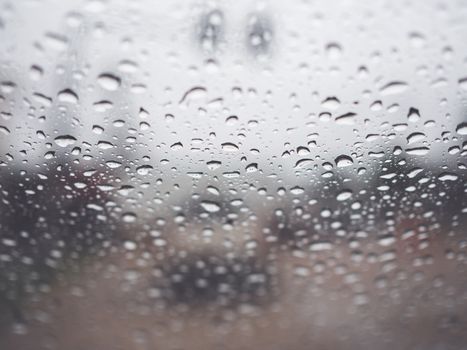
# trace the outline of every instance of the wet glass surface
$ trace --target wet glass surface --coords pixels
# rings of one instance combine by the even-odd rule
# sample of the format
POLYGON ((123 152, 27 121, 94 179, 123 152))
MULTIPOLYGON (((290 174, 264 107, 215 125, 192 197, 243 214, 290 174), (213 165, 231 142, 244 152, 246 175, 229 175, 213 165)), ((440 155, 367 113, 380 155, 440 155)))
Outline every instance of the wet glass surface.
POLYGON ((467 162, 467 1, 372 1, 254 1, 0 0, 0 349, 12 350, 273 349, 307 350, 312 349, 467 349, 467 162))

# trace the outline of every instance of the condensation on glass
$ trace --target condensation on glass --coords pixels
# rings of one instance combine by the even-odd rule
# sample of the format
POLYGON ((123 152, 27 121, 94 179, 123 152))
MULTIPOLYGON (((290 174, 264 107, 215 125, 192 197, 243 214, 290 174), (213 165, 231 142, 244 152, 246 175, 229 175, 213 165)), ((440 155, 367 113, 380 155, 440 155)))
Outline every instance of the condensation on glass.
POLYGON ((467 161, 467 2, 460 0, 395 1, 319 0, 266 1, 140 0, 0 0, 0 350, 12 350, 289 349, 390 349, 459 350, 467 345, 467 161))

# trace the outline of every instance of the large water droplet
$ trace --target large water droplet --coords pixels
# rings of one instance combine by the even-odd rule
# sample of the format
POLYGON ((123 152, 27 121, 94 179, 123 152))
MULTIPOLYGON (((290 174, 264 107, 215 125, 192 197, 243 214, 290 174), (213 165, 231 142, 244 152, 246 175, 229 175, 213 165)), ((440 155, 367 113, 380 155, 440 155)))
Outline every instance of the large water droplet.
POLYGON ((380 93, 383 95, 388 95, 399 94, 406 91, 408 87, 408 84, 404 82, 399 81, 395 81, 387 84, 380 88, 380 93))
POLYGON ((99 75, 97 79, 98 82, 100 86, 106 90, 110 91, 114 91, 118 89, 120 87, 121 83, 121 79, 118 77, 112 74, 108 73, 104 73, 100 75, 99 75))
POLYGON ((212 213, 220 211, 221 207, 220 206, 217 202, 211 201, 202 201, 201 204, 202 208, 208 212, 210 212, 212 213))
POLYGON ((343 167, 347 167, 353 165, 353 160, 350 156, 344 155, 339 155, 335 160, 336 165, 341 168, 343 167))
POLYGON ((77 104, 79 100, 78 96, 75 92, 70 89, 66 89, 61 91, 58 93, 58 100, 61 102, 76 104, 77 104))
POLYGON ((463 123, 458 124, 456 128, 456 132, 460 134, 461 135, 467 135, 467 122, 463 122, 463 123))
POLYGON ((136 172, 140 175, 144 176, 149 174, 150 170, 153 169, 153 166, 149 165, 143 165, 136 168, 136 172))
POLYGON ((70 135, 60 135, 62 136, 57 136, 54 140, 57 145, 61 147, 67 147, 74 144, 76 142, 76 138, 70 135))

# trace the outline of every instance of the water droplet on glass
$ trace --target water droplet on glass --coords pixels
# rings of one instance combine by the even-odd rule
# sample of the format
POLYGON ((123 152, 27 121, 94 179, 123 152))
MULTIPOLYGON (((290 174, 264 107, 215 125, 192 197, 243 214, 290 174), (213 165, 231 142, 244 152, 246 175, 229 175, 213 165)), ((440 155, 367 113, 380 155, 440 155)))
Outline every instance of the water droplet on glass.
POLYGON ((467 122, 463 122, 463 123, 458 124, 456 128, 456 132, 460 134, 461 135, 467 135, 467 122))
POLYGON ((235 144, 230 142, 226 142, 221 144, 223 150, 229 152, 235 152, 239 150, 239 147, 235 144))
POLYGON ((192 102, 206 97, 207 95, 207 89, 203 87, 193 87, 193 88, 187 91, 182 97, 179 102, 179 104, 183 104, 188 105, 192 102))
POLYGON ((344 155, 339 155, 335 160, 336 166, 341 168, 346 167, 353 165, 353 160, 350 156, 344 155))
POLYGON ((7 127, 3 126, 0 125, 0 132, 4 134, 5 135, 6 135, 10 134, 10 130, 7 127))
POLYGON ((202 208, 208 212, 214 213, 220 211, 221 207, 220 206, 217 202, 209 201, 202 201, 201 204, 202 208))
POLYGON ((112 169, 118 168, 123 165, 121 164, 123 163, 116 161, 111 161, 113 160, 109 161, 108 161, 105 163, 107 167, 111 168, 112 169))
POLYGON ((67 147, 74 144, 76 142, 76 138, 70 135, 60 135, 62 136, 57 136, 54 140, 55 143, 60 147, 67 147))
POLYGON ((73 104, 77 104, 79 100, 78 96, 75 92, 70 89, 66 89, 61 91, 58 93, 58 100, 61 102, 69 103, 73 104))
POLYGON ((391 95, 398 94, 402 93, 406 91, 408 87, 408 84, 404 82, 399 81, 395 81, 387 84, 380 88, 380 93, 383 95, 391 95))
POLYGON ((344 201, 350 199, 352 197, 353 193, 351 190, 342 190, 336 197, 337 200, 340 201, 344 201))
POLYGON ((406 149, 406 153, 412 155, 422 156, 428 154, 430 150, 428 147, 416 147, 414 148, 410 148, 406 149))
POLYGON ((413 132, 415 133, 411 133, 407 138, 407 143, 410 144, 418 142, 426 138, 426 135, 423 133, 417 132, 413 132))
POLYGON ((444 172, 446 173, 441 173, 438 177, 439 180, 444 181, 456 181, 458 179, 458 175, 452 173, 444 172))
POLYGON ((112 74, 108 73, 104 73, 100 75, 99 75, 97 79, 99 85, 104 89, 110 91, 114 91, 118 89, 120 87, 121 83, 121 79, 118 77, 112 74))
POLYGON ((140 175, 144 176, 149 174, 150 170, 153 169, 153 166, 149 165, 143 165, 136 168, 136 172, 140 175))
POLYGON ((122 215, 122 221, 126 223, 132 223, 136 221, 137 217, 136 213, 128 212, 123 214, 122 215))

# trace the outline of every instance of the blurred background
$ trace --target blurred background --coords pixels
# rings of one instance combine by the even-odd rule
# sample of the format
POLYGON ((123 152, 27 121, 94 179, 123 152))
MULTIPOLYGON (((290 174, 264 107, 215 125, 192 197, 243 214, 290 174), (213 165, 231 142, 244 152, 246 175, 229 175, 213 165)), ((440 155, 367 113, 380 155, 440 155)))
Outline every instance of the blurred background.
POLYGON ((77 350, 204 349, 467 349, 467 163, 467 2, 461 0, 397 1, 315 0, 271 1, 145 0, 0 0, 0 350, 61 349, 77 350))

